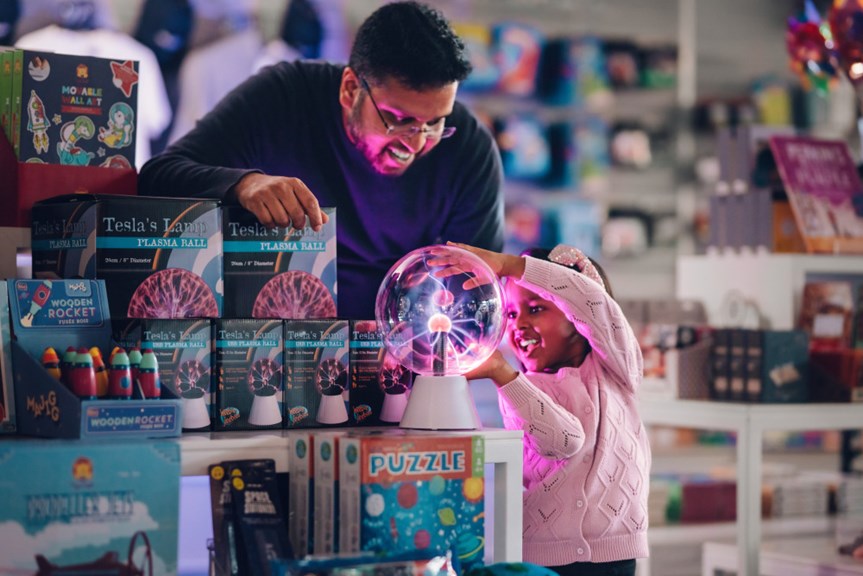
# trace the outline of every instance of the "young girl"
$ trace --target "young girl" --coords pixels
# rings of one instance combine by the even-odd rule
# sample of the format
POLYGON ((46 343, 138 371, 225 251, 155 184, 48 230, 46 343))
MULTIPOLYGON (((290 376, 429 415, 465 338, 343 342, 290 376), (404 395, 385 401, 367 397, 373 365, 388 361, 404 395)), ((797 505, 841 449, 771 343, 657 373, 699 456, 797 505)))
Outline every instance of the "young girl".
POLYGON ((561 575, 634 576, 636 558, 648 556, 647 529, 647 501, 651 456, 647 437, 636 407, 635 392, 642 379, 642 357, 636 338, 597 266, 578 249, 560 245, 549 252, 534 249, 518 257, 455 244, 481 257, 500 278, 508 277, 505 287, 508 342, 523 368, 520 372, 511 367, 499 351, 467 377, 491 379, 496 383, 505 427, 524 430, 524 463, 523 560, 551 568, 561 575))

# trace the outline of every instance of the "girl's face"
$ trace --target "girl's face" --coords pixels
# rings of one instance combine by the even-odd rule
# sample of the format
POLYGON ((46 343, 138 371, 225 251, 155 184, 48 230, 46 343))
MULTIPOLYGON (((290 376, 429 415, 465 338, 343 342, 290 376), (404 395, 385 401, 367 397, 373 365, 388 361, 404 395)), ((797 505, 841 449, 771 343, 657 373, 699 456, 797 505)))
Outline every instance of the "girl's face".
POLYGON ((575 327, 552 301, 544 299, 535 293, 511 281, 505 285, 507 301, 505 312, 508 320, 507 329, 509 344, 526 371, 554 373, 564 367, 577 367, 582 363, 589 349, 587 340, 576 331, 575 327))

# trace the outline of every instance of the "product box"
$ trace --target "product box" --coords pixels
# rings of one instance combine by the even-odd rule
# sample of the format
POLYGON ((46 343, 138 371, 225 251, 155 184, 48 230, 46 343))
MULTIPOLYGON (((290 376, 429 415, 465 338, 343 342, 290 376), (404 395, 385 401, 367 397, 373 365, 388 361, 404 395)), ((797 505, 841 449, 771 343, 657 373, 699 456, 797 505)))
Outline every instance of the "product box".
POLYGON ((721 400, 725 400, 729 399, 730 391, 730 372, 729 374, 731 339, 732 329, 724 328, 716 328, 712 336, 711 365, 711 378, 710 395, 712 399, 721 400))
POLYGON ((346 424, 349 420, 347 408, 349 389, 349 324, 347 320, 285 320, 285 398, 287 414, 287 426, 291 428, 346 424))
POLYGON ((235 541, 238 562, 239 574, 272 576, 270 561, 279 558, 286 558, 290 559, 294 557, 284 519, 288 515, 282 504, 276 471, 268 465, 270 461, 237 461, 232 463, 229 470, 235 541))
POLYGON ((213 342, 213 320, 207 319, 112 319, 113 341, 127 351, 136 347, 142 350, 150 349, 154 352, 158 366, 162 386, 167 386, 182 402, 182 429, 187 430, 208 430, 211 426, 211 416, 214 399, 213 342))
POLYGON ((11 325, 6 280, 0 280, 0 434, 16 433, 16 417, 15 394, 12 363, 11 340, 11 325))
POLYGON ((176 575, 178 570, 178 518, 181 468, 179 446, 172 442, 91 442, 43 441, 6 442, 0 445, 0 491, 4 496, 4 504, 0 509, 0 572, 7 574, 145 574, 176 575))
POLYGON ((2 133, 8 142, 12 142, 11 126, 12 122, 11 117, 12 73, 14 53, 12 48, 0 46, 0 128, 2 128, 2 133))
POLYGON ((761 390, 749 389, 746 400, 751 402, 772 403, 795 403, 809 401, 809 337, 803 330, 759 330, 747 338, 746 357, 760 357, 760 363, 756 363, 753 369, 756 373, 744 375, 748 382, 761 381, 761 390))
POLYGON ((220 316, 222 307, 222 238, 219 206, 216 201, 199 199, 74 195, 49 199, 34 206, 31 234, 34 278, 101 278, 107 286, 112 315, 116 317, 145 318, 214 318, 220 316))
POLYGON ((315 490, 314 449, 315 437, 311 431, 299 430, 288 433, 289 502, 290 513, 288 520, 289 539, 296 556, 301 557, 314 552, 314 528, 315 490))
POLYGON ((333 318, 337 317, 336 250, 336 208, 322 208, 330 220, 316 233, 308 225, 300 231, 283 227, 268 228, 258 222, 254 214, 239 206, 226 205, 222 208, 224 248, 225 317, 282 318, 333 318))
POLYGON ((835 349, 833 350, 811 350, 810 355, 811 382, 810 389, 810 401, 815 402, 863 402, 863 349, 835 349))
POLYGON ((359 426, 396 424, 401 421, 407 402, 413 378, 412 372, 401 365, 387 351, 383 343, 383 339, 375 320, 352 320, 350 324, 350 413, 353 425, 359 426))
POLYGON ((26 50, 15 50, 15 59, 21 58, 21 66, 13 66, 12 94, 13 118, 13 145, 20 161, 80 166, 97 165, 104 167, 130 168, 134 165, 136 132, 138 85, 138 62, 129 60, 124 61, 85 56, 26 50))
POLYGON ((365 435, 358 433, 339 438, 340 554, 362 551, 394 553, 418 549, 426 549, 442 552, 453 549, 465 571, 482 563, 484 555, 484 444, 482 436, 465 436, 409 433, 393 430, 393 434, 365 435))
POLYGON ((213 527, 213 554, 210 574, 217 576, 229 576, 241 573, 264 573, 259 569, 240 568, 241 564, 249 560, 248 546, 242 545, 249 540, 243 536, 251 532, 252 546, 256 535, 260 535, 259 540, 265 543, 264 550, 269 550, 279 558, 293 558, 293 553, 288 540, 287 522, 289 503, 286 497, 289 490, 287 473, 277 473, 274 459, 254 459, 248 460, 225 461, 208 467, 213 527), (245 492, 242 504, 252 510, 237 509, 234 502, 236 486, 248 486, 250 481, 263 475, 275 479, 276 487, 268 486, 267 495, 245 492), (277 511, 277 517, 272 514, 277 511))
POLYGON ((314 535, 313 542, 314 554, 331 555, 339 552, 339 508, 340 504, 339 493, 339 441, 344 432, 316 432, 314 438, 314 502, 313 523, 314 535))
POLYGON ((284 372, 283 349, 284 345, 283 324, 282 320, 248 319, 218 319, 216 323, 216 336, 215 340, 217 385, 217 414, 215 425, 216 430, 234 430, 272 428, 282 428, 284 420, 284 372))
POLYGON ((60 350, 98 347, 102 351, 112 350, 111 327, 104 281, 79 279, 75 280, 9 280, 8 285, 12 329, 15 339, 12 344, 17 422, 19 434, 47 437, 80 438, 163 437, 180 435, 181 403, 168 386, 160 387, 160 397, 145 399, 139 386, 134 386, 131 399, 80 398, 47 371, 40 362, 43 352, 49 347, 60 350))

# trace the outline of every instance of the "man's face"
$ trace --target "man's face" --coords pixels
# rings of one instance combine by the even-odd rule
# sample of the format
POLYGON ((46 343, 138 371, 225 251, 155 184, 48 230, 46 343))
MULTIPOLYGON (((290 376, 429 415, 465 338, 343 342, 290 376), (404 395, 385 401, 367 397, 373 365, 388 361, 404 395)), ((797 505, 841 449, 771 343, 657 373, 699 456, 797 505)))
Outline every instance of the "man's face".
POLYGON ((346 130, 350 139, 378 173, 391 176, 400 176, 418 158, 432 150, 441 140, 439 135, 445 123, 445 117, 452 113, 457 87, 455 82, 442 87, 419 91, 412 90, 391 79, 377 85, 365 84, 348 68, 343 76, 340 98, 346 130), (403 132, 410 127, 422 128, 423 131, 403 132), (393 129, 388 135, 387 125, 393 129))

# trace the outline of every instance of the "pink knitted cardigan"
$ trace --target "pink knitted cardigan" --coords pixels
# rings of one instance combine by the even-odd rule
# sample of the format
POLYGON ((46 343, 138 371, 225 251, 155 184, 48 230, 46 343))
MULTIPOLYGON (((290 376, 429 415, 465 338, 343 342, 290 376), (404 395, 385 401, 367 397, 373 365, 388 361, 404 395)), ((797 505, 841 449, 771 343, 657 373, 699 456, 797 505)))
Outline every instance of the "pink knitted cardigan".
POLYGON ((642 356, 633 331, 618 306, 598 284, 578 273, 556 264, 528 257, 520 285, 554 302, 590 341, 592 350, 579 368, 563 368, 555 374, 523 373, 499 389, 500 406, 506 428, 524 430, 523 560, 545 566, 558 566, 576 562, 607 562, 648 556, 647 529, 647 501, 651 455, 647 436, 636 408, 635 391, 642 379, 642 356))

